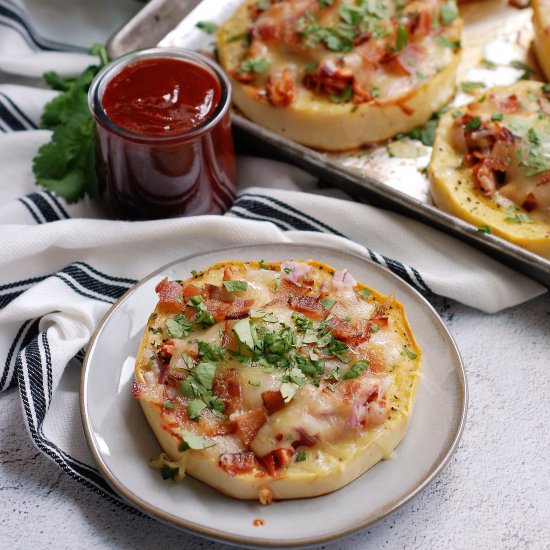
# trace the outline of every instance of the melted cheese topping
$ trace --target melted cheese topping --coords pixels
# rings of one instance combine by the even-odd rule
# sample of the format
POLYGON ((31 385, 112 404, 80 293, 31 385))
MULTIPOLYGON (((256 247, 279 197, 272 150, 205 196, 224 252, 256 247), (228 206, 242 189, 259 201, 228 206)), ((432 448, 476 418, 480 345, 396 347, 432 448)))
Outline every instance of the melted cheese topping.
POLYGON ((529 218, 550 221, 550 85, 533 83, 529 88, 520 93, 513 87, 490 91, 464 109, 457 110, 452 115, 457 117, 453 129, 453 142, 458 151, 467 154, 466 162, 474 166, 474 177, 472 181, 499 205, 510 210, 510 223, 530 223, 529 218), (522 209, 530 213, 526 214, 517 215, 516 209, 522 209))
MULTIPOLYGON (((406 94, 441 71, 451 62, 454 50, 459 49, 460 31, 454 0, 424 0, 377 2, 338 0, 323 3, 316 0, 281 0, 258 7, 256 0, 248 0, 249 19, 244 26, 242 56, 238 65, 228 68, 237 80, 254 86, 259 90, 258 99, 265 99, 277 106, 308 104, 320 97, 339 103, 361 103, 375 100, 379 102, 406 94)), ((239 34, 232 34, 225 39, 232 43, 239 34)))
POLYGON ((134 389, 135 396, 155 404, 162 418, 162 428, 179 441, 184 456, 187 448, 205 455, 229 468, 230 475, 255 467, 271 475, 280 475, 287 463, 307 462, 299 467, 319 467, 318 460, 310 464, 306 456, 323 456, 323 467, 333 466, 335 458, 358 446, 357 437, 375 437, 393 410, 398 410, 400 399, 406 400, 407 389, 399 377, 418 368, 419 354, 411 335, 405 330, 399 304, 391 297, 384 297, 356 282, 347 271, 336 272, 313 262, 286 262, 268 265, 252 263, 210 270, 181 285, 181 296, 163 294, 162 285, 178 290, 178 283, 162 281, 157 288, 161 299, 144 338, 144 349, 137 361, 141 381, 134 389), (205 310, 212 315, 209 322, 198 315, 205 310))

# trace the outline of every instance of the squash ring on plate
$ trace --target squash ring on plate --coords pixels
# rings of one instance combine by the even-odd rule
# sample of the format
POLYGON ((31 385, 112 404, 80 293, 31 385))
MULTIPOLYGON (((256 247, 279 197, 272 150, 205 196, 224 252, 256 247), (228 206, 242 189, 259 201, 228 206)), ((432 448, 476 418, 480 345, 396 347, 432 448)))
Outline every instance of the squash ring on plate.
POLYGON ((521 81, 510 86, 498 87, 488 90, 477 100, 464 107, 455 108, 440 118, 429 169, 432 196, 437 206, 473 224, 484 231, 488 231, 544 257, 550 258, 550 86, 539 82, 521 81))
POLYGON ((392 296, 384 296, 354 280, 347 270, 339 271, 316 261, 266 263, 230 261, 216 264, 186 281, 160 281, 156 288, 160 299, 144 333, 136 361, 134 396, 139 399, 148 421, 165 453, 154 465, 160 467, 165 478, 180 479, 185 472, 228 495, 242 499, 258 499, 265 504, 274 499, 310 497, 332 492, 354 480, 381 459, 390 457, 406 432, 420 374, 420 354, 400 303, 392 296))
POLYGON ((455 77, 460 58, 461 23, 454 1, 426 0, 376 2, 368 0, 289 0, 267 1, 247 0, 217 32, 217 47, 220 63, 232 80, 234 103, 248 118, 262 126, 299 143, 323 150, 344 150, 388 139, 424 123, 452 97, 455 87, 455 77))
POLYGON ((532 0, 531 4, 533 11, 533 23, 535 34, 534 41, 535 49, 539 63, 547 80, 550 80, 550 0, 532 0))

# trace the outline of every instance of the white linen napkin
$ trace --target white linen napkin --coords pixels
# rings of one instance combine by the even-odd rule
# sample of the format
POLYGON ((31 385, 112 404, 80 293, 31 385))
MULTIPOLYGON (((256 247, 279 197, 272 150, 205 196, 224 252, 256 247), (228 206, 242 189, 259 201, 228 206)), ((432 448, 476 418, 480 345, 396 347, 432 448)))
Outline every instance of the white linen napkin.
MULTIPOLYGON (((130 286, 153 270, 181 256, 237 245, 277 242, 308 242, 358 253, 392 270, 429 298, 432 293, 445 296, 490 313, 526 301, 544 292, 544 287, 494 261, 461 242, 410 219, 363 204, 356 203, 340 190, 318 190, 315 178, 294 167, 273 161, 248 157, 239 158, 239 196, 226 216, 207 216, 135 223, 104 220, 99 206, 88 200, 73 206, 35 186, 31 166, 38 147, 49 139, 49 132, 37 129, 42 108, 55 92, 22 83, 21 76, 37 78, 44 71, 53 69, 65 73, 81 70, 92 61, 77 48, 50 41, 37 33, 27 12, 16 1, 0 0, 0 236, 0 391, 18 386, 29 432, 38 448, 84 485, 131 510, 102 479, 87 450, 80 423, 78 399, 80 365, 87 343, 105 312, 130 286)), ((82 36, 98 37, 101 20, 90 19, 82 36)), ((35 18, 47 29, 46 8, 37 3, 35 18)), ((71 12, 90 9, 91 2, 70 3, 71 12)), ((135 10, 137 4, 124 0, 119 15, 135 10)), ((49 36, 56 36, 61 24, 52 16, 49 36)))

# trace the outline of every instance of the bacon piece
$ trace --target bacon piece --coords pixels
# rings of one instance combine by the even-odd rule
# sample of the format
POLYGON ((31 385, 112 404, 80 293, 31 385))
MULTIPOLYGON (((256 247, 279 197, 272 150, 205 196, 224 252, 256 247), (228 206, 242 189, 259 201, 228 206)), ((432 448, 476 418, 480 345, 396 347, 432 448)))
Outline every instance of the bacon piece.
POLYGON ((226 314, 226 319, 230 320, 234 320, 243 318, 249 315, 250 309, 254 303, 254 299, 248 299, 236 298, 232 303, 228 310, 226 314))
POLYGON ((230 414, 233 412, 242 408, 242 401, 241 388, 238 379, 238 371, 234 367, 224 372, 216 372, 214 377, 212 391, 213 395, 218 396, 225 404, 225 413, 230 414))
POLYGON ((319 320, 325 318, 329 313, 324 309, 319 298, 311 296, 298 295, 296 296, 290 296, 288 302, 289 307, 294 310, 308 315, 310 317, 319 320))
POLYGON ((483 191, 485 196, 491 196, 496 190, 496 186, 497 182, 495 173, 488 165, 485 161, 482 161, 473 166, 473 173, 475 178, 475 182, 478 188, 483 191))
POLYGON ((513 114, 518 112, 521 108, 521 103, 516 94, 512 94, 504 98, 494 96, 496 95, 491 95, 490 98, 494 103, 497 110, 507 114, 513 114))
POLYGON ((161 345, 161 350, 165 357, 169 358, 172 357, 176 348, 176 345, 173 340, 168 340, 161 345))
POLYGON ((246 451, 244 452, 230 453, 228 452, 222 453, 219 458, 218 464, 224 471, 234 477, 236 474, 253 470, 258 464, 254 453, 250 451, 246 451))
POLYGON ((266 91, 269 102, 276 107, 287 107, 292 104, 296 96, 296 83, 291 68, 285 67, 279 74, 270 76, 266 83, 266 91))
MULTIPOLYGON (((333 393, 340 401, 352 401, 355 397, 357 393, 361 388, 361 384, 355 379, 348 380, 344 380, 340 381, 334 386, 333 393)), ((329 392, 330 390, 326 389, 325 391, 329 392)))
POLYGON ((290 461, 295 452, 292 449, 284 448, 274 450, 267 455, 261 458, 261 462, 262 461, 269 475, 275 477, 279 475, 281 471, 290 461))
POLYGON ((409 43, 395 58, 394 68, 403 75, 410 75, 415 73, 418 67, 418 65, 422 60, 426 52, 425 48, 422 45, 414 43, 409 43))
POLYGON ((369 323, 365 321, 361 320, 357 324, 353 324, 349 321, 341 319, 335 316, 333 317, 327 322, 327 326, 331 327, 335 338, 342 341, 347 344, 355 347, 369 339, 371 334, 369 330, 369 323))
POLYGON ((249 445, 251 441, 255 438, 258 432, 267 420, 267 415, 265 410, 262 406, 261 408, 248 411, 241 413, 234 417, 234 421, 237 426, 236 434, 237 434, 245 445, 249 445))
POLYGON ((263 403, 267 411, 268 415, 274 414, 276 412, 284 408, 286 404, 282 395, 280 391, 267 391, 262 393, 262 397, 263 403))
POLYGON ((165 312, 180 312, 184 307, 184 299, 181 284, 175 281, 169 281, 166 277, 156 285, 155 290, 159 297, 159 304, 165 312))
POLYGON ((224 330, 222 334, 221 341, 221 346, 226 349, 232 351, 239 351, 239 346, 238 339, 236 335, 232 329, 235 323, 231 321, 226 321, 224 325, 224 330))
POLYGON ((538 205, 537 199, 536 198, 533 193, 529 193, 525 199, 521 207, 525 210, 529 212, 533 211, 533 210, 537 209, 538 205))
POLYGON ((133 397, 137 399, 141 398, 144 394, 146 389, 146 385, 144 383, 134 380, 133 383, 133 397))

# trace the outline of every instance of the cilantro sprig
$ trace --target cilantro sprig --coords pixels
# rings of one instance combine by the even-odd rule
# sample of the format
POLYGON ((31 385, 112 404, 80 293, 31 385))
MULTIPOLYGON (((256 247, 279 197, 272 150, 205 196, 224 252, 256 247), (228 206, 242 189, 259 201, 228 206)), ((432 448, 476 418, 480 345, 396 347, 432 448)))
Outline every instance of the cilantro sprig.
POLYGON ((74 203, 87 195, 93 198, 97 197, 99 192, 98 180, 96 172, 96 134, 95 125, 88 108, 87 93, 92 80, 108 60, 105 47, 96 43, 90 50, 90 54, 99 57, 99 63, 86 68, 83 73, 75 77, 64 78, 55 72, 44 73, 44 79, 49 86, 61 93, 45 105, 40 124, 40 128, 52 130, 53 134, 49 142, 41 146, 33 160, 33 171, 38 185, 62 197, 69 203, 74 203))

